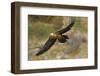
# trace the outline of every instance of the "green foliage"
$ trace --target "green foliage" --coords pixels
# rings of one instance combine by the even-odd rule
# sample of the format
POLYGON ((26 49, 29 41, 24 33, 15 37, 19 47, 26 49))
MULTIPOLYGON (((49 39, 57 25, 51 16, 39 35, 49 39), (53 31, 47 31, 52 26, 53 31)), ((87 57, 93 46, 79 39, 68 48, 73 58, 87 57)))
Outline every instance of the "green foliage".
POLYGON ((81 28, 80 20, 79 19, 75 19, 75 28, 81 28))
POLYGON ((34 36, 39 39, 47 37, 49 34, 50 33, 55 31, 55 29, 51 27, 52 25, 40 22, 36 22, 38 23, 31 24, 33 23, 29 24, 28 28, 28 32, 29 38, 32 38, 34 36))
POLYGON ((80 32, 84 32, 82 33, 87 32, 87 26, 86 28, 87 24, 87 23, 80 19, 86 19, 83 17, 84 18, 78 17, 80 18, 74 18, 75 20, 75 25, 74 26, 75 30, 80 30, 80 32))

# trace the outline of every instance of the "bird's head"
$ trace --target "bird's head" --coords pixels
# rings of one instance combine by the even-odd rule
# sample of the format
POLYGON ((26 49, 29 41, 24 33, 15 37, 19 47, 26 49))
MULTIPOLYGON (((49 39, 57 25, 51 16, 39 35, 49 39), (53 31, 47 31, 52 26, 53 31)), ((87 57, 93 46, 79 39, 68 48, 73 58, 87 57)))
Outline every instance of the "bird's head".
POLYGON ((50 33, 50 37, 54 39, 58 38, 56 37, 58 36, 54 33, 50 33))

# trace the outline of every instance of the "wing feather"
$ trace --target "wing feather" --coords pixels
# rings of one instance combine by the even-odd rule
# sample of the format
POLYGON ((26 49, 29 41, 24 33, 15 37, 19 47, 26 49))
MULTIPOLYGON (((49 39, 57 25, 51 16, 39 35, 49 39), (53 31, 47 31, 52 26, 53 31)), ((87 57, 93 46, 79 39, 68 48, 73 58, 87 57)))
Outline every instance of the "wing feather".
POLYGON ((76 22, 72 21, 68 26, 58 31, 56 31, 60 34, 62 34, 70 30, 74 24, 76 22))
POLYGON ((44 45, 36 55, 38 56, 38 55, 42 54, 47 51, 48 51, 48 48, 49 50, 54 43, 55 43, 56 39, 53 39, 49 37, 49 38, 44 45))

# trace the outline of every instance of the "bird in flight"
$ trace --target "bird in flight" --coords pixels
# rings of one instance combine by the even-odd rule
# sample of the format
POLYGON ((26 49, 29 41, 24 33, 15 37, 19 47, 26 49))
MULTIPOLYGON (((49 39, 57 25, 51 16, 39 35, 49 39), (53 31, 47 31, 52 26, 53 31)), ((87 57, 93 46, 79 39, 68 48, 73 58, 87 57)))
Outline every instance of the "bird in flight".
POLYGON ((66 27, 62 29, 57 31, 58 32, 52 33, 50 33, 48 40, 46 42, 43 47, 42 46, 37 54, 36 52, 36 56, 38 56, 44 53, 50 49, 54 44, 56 41, 57 40, 61 43, 65 43, 67 40, 68 39, 70 38, 66 35, 62 35, 67 32, 71 29, 75 22, 74 20, 72 21, 71 22, 67 27, 66 27))

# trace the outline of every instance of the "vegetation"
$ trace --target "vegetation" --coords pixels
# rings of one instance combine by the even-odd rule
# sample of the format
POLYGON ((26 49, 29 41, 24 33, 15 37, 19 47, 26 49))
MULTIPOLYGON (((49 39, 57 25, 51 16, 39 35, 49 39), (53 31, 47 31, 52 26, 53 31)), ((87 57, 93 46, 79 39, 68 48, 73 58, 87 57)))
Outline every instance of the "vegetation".
POLYGON ((86 17, 75 17, 59 16, 44 16, 40 15, 42 16, 34 15, 29 15, 28 18, 28 60, 42 60, 59 59, 69 59, 82 58, 86 58, 88 57, 87 44, 87 22, 88 22, 86 17), (71 30, 67 33, 64 33, 70 37, 69 44, 67 41, 66 44, 59 44, 57 41, 55 44, 50 50, 49 48, 49 51, 40 56, 35 56, 35 54, 39 51, 40 47, 42 47, 48 38, 49 34, 58 30, 62 28, 67 26, 67 23, 68 25, 71 19, 75 19, 75 24, 71 30))

